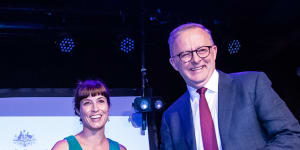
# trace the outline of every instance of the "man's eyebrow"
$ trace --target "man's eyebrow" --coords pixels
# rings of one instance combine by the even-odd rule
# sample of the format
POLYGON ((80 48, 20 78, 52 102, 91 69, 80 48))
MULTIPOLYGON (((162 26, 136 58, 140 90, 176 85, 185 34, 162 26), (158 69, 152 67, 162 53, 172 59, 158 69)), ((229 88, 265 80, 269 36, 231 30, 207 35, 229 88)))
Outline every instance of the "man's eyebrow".
POLYGON ((98 98, 96 99, 106 99, 106 97, 104 96, 102 96, 98 98))

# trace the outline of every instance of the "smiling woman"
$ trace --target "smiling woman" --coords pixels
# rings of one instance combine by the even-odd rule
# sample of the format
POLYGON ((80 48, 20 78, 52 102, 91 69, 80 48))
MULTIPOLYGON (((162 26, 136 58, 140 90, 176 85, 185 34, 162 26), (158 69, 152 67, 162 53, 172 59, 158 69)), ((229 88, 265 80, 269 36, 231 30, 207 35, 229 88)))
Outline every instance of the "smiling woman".
POLYGON ((79 83, 76 89, 74 101, 74 106, 75 114, 79 116, 81 121, 83 125, 83 130, 75 136, 69 136, 64 139, 57 142, 51 150, 94 150, 98 149, 105 150, 126 150, 126 148, 117 142, 110 139, 105 136, 104 132, 106 123, 108 119, 109 114, 110 104, 109 91, 105 84, 100 81, 96 80, 87 80, 79 83))

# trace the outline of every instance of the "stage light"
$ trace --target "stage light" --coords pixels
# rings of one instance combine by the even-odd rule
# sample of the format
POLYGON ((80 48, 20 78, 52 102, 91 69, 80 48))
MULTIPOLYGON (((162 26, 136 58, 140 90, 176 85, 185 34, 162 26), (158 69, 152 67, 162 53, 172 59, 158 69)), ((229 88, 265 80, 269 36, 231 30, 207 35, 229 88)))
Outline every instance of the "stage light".
POLYGON ((229 42, 228 46, 228 50, 230 54, 233 54, 238 53, 239 49, 240 51, 241 45, 239 40, 233 40, 229 42))
POLYGON ((140 106, 141 109, 143 110, 147 110, 150 106, 149 102, 147 101, 141 101, 140 106))
POLYGON ((60 47, 61 52, 66 53, 70 53, 75 46, 75 44, 74 40, 70 37, 65 37, 64 39, 63 37, 63 41, 62 39, 59 44, 59 49, 60 47))
POLYGON ((151 98, 147 97, 137 97, 136 99, 135 97, 134 103, 131 105, 134 107, 135 111, 142 114, 142 130, 146 130, 147 122, 147 112, 148 112, 152 111, 151 106, 151 98))
POLYGON ((152 111, 151 104, 151 99, 148 97, 137 97, 134 101, 134 103, 132 105, 134 108, 136 112, 148 112, 152 111))
POLYGON ((142 130, 146 130, 147 122, 147 114, 152 111, 157 110, 157 111, 162 110, 163 106, 163 102, 161 98, 159 97, 138 97, 136 98, 135 98, 133 103, 132 104, 132 105, 134 109, 137 113, 141 113, 142 115, 142 130))
POLYGON ((153 98, 147 97, 137 97, 134 101, 134 103, 132 105, 136 111, 137 112, 148 112, 156 110, 161 110, 163 107, 164 106, 163 101, 160 97, 151 97, 153 98))
POLYGON ((71 35, 71 34, 63 32, 63 33, 58 34, 56 40, 54 42, 57 47, 61 52, 62 53, 71 53, 73 51, 77 44, 76 43, 74 39, 71 35))
POLYGON ((156 101, 155 99, 154 106, 156 110, 161 110, 163 106, 163 104, 162 100, 158 99, 156 101))
POLYGON ((129 37, 125 37, 122 41, 121 39, 120 48, 120 50, 126 53, 129 53, 133 51, 135 46, 134 41, 133 39, 129 37))
POLYGON ((141 113, 142 115, 142 130, 146 130, 147 122, 147 117, 148 113, 152 111, 157 110, 157 111, 162 110, 163 106, 163 102, 161 98, 159 97, 138 97, 136 98, 135 99, 133 104, 132 102, 132 105, 137 113, 141 113))

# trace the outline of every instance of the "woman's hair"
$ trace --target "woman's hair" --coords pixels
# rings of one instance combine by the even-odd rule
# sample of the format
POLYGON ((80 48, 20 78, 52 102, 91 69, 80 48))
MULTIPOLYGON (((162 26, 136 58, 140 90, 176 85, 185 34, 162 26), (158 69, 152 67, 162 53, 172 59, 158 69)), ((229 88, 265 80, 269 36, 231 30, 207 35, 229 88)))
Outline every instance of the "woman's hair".
POLYGON ((101 95, 105 97, 106 97, 109 108, 110 106, 110 98, 109 91, 105 84, 102 81, 98 80, 87 80, 83 81, 79 81, 78 85, 75 91, 74 100, 74 107, 75 113, 78 117, 79 115, 78 113, 80 109, 80 104, 81 100, 82 100, 90 96, 90 95, 93 96, 101 95))

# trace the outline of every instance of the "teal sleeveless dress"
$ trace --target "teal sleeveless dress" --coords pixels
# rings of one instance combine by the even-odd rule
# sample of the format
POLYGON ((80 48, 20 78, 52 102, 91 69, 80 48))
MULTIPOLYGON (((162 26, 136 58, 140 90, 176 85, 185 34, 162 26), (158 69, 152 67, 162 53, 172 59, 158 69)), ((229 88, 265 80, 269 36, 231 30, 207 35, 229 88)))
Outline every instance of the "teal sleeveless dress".
MULTIPOLYGON (((65 138, 67 141, 69 145, 69 150, 82 150, 82 149, 79 143, 75 137, 76 136, 70 136, 65 138)), ((109 150, 120 150, 119 143, 108 138, 109 144, 109 150)))

